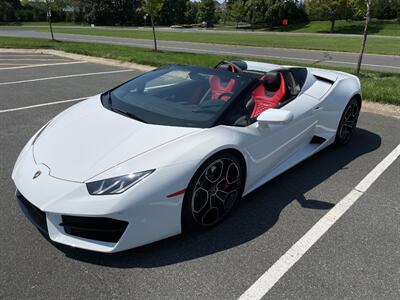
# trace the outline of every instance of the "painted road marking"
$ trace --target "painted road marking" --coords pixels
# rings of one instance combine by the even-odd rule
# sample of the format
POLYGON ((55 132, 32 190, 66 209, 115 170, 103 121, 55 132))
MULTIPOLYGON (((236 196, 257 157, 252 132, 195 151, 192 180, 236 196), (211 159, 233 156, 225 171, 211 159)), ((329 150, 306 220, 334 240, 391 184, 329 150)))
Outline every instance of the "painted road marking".
POLYGON ((66 103, 71 102, 75 102, 87 99, 89 97, 80 97, 82 98, 78 98, 72 99, 64 100, 52 102, 39 104, 35 105, 27 106, 16 108, 7 109, 3 110, 0 110, 0 113, 4 113, 17 111, 22 110, 30 109, 40 107, 53 105, 58 104, 66 103))
MULTIPOLYGON (((38 64, 21 66, 17 66, 0 68, 0 70, 6 70, 17 69, 30 68, 39 67, 56 66, 63 65, 78 64, 87 63, 87 61, 73 61, 71 62, 64 62, 48 64, 38 64)), ((1 66, 1 62, 0 64, 1 66)))
POLYGON ((88 73, 80 74, 76 74, 59 76, 42 78, 24 80, 18 81, 4 82, 0 83, 0 86, 6 85, 10 85, 24 83, 40 81, 50 80, 67 78, 78 77, 90 76, 97 75, 110 74, 126 72, 132 72, 135 70, 129 69, 125 69, 123 70, 108 71, 100 72, 88 73))
POLYGON ((298 261, 340 218, 368 189, 400 155, 400 144, 389 154, 348 194, 341 200, 326 214, 302 237, 283 255, 247 290, 240 296, 239 300, 251 299, 253 300, 260 299, 265 296, 268 292, 290 269, 298 261))
POLYGON ((1 58, 0 56, 0 61, 71 61, 67 59, 57 58, 1 58))

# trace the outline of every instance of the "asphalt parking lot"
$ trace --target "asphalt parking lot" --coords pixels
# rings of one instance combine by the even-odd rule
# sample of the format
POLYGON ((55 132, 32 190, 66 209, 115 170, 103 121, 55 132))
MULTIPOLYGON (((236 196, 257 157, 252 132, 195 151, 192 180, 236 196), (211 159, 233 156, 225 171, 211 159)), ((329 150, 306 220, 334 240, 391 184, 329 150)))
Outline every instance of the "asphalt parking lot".
MULTIPOLYGON (((139 299, 237 299, 272 266, 326 214, 363 180, 400 143, 400 119, 371 113, 362 113, 356 135, 349 145, 343 148, 329 148, 309 159, 245 197, 225 222, 209 231, 190 235, 182 235, 139 248, 115 254, 101 254, 75 249, 52 243, 44 238, 23 215, 14 199, 15 188, 11 179, 13 165, 22 147, 38 129, 57 114, 83 98, 102 92, 134 76, 138 71, 67 59, 51 55, 0 53, 0 233, 1 239, 0 262, 0 299, 38 298, 45 299, 93 298, 98 299, 122 298, 139 299)), ((271 288, 265 296, 266 299, 339 299, 343 298, 360 299, 398 299, 400 295, 400 158, 393 162, 344 214, 271 288)))

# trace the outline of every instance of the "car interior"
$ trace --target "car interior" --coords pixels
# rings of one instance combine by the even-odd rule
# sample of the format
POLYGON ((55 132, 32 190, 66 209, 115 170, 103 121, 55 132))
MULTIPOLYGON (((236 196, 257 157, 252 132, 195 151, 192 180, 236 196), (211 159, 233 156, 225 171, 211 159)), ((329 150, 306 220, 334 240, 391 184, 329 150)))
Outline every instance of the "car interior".
POLYGON ((187 126, 206 126, 210 120, 227 106, 227 112, 220 115, 219 123, 232 126, 247 126, 255 122, 260 114, 269 109, 282 107, 294 99, 299 93, 307 75, 307 70, 303 68, 282 68, 268 72, 257 72, 249 70, 243 70, 239 65, 229 62, 223 62, 216 67, 224 72, 202 72, 201 70, 182 67, 173 67, 157 70, 161 74, 150 73, 126 84, 125 88, 119 88, 113 97, 120 100, 121 106, 120 110, 127 111, 132 109, 130 102, 134 99, 135 112, 148 122, 172 124, 183 124, 187 126), (229 102, 240 94, 242 94, 235 104, 229 106, 229 102), (240 72, 252 76, 240 76, 240 72), (246 88, 251 81, 250 89, 246 88), (231 73, 239 73, 232 77, 231 73))
MULTIPOLYGON (((249 96, 246 98, 244 116, 243 114, 233 122, 233 125, 238 126, 246 126, 256 121, 257 117, 263 112, 272 108, 280 108, 282 107, 297 97, 305 81, 307 74, 306 68, 294 68, 288 69, 284 68, 271 71, 266 73, 242 70, 239 66, 232 62, 223 61, 215 67, 218 69, 222 69, 233 72, 246 72, 256 74, 259 76, 260 82, 251 92, 249 96), (294 77, 298 77, 298 80, 294 77)), ((221 92, 229 92, 233 85, 231 82, 224 86, 220 86, 220 83, 214 79, 218 84, 215 88, 215 93, 221 92)), ((210 84, 212 90, 214 91, 214 87, 210 84)))

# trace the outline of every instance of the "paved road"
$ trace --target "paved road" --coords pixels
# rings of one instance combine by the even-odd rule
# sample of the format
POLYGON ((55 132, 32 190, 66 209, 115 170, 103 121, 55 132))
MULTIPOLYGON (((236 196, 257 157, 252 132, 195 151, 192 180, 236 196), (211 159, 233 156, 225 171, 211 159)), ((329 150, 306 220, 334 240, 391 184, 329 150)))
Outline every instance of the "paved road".
MULTIPOLYGON (((156 27, 156 31, 175 32, 177 33, 182 32, 205 33, 213 33, 217 34, 224 33, 230 34, 271 35, 300 36, 314 36, 337 37, 357 37, 361 38, 363 34, 352 34, 330 33, 297 32, 264 31, 257 30, 253 31, 247 29, 243 30, 236 30, 234 26, 231 26, 232 30, 226 30, 218 28, 207 28, 207 29, 195 27, 191 28, 182 28, 160 27, 156 27)), ((152 27, 132 26, 120 26, 95 26, 94 30, 98 29, 115 30, 148 31, 152 31, 152 27)), ((0 27, 0 29, 14 28, 21 29, 25 29, 48 28, 48 25, 33 25, 31 26, 25 25, 23 26, 4 26, 0 27)), ((367 38, 396 39, 400 39, 400 36, 380 35, 369 34, 367 38)), ((78 25, 69 26, 57 25, 53 24, 53 28, 68 28, 85 29, 92 28, 87 25, 86 26, 78 25)))
MULTIPOLYGON (((358 59, 358 54, 341 52, 326 51, 304 50, 269 48, 213 44, 168 41, 158 40, 159 49, 170 51, 174 51, 196 53, 210 53, 231 56, 243 56, 255 58, 278 59, 289 60, 295 62, 324 65, 351 67, 355 67, 358 59)), ((97 36, 65 34, 57 33, 56 38, 60 40, 101 43, 108 44, 123 45, 136 47, 153 48, 153 40, 97 36)), ((363 68, 393 72, 400 72, 400 56, 380 55, 366 54, 363 61, 363 68)), ((0 36, 32 37, 33 38, 49 38, 49 33, 30 30, 0 30, 0 36)))
MULTIPOLYGON (((245 197, 229 218, 218 227, 200 234, 178 236, 147 246, 117 254, 107 255, 84 251, 50 243, 24 217, 13 197, 14 189, 10 176, 17 155, 32 134, 57 114, 73 104, 59 101, 93 95, 127 80, 139 72, 84 62, 79 63, 49 55, 0 53, 0 235, 1 239, 0 264, 0 299, 7 299, 103 299, 118 298, 141 299, 233 299, 238 297, 250 286, 323 216, 366 176, 374 167, 396 147, 400 140, 400 119, 367 113, 362 114, 354 140, 347 146, 339 149, 330 148, 311 158, 245 197), (30 68, 11 69, 13 64, 30 68), (26 107, 45 103, 53 105, 37 107, 26 107), (2 113, 4 109, 26 108, 2 113)), ((264 298, 273 299, 373 299, 397 299, 400 293, 400 210, 398 183, 400 178, 400 159, 389 168, 356 203, 300 260, 271 290, 264 298)))

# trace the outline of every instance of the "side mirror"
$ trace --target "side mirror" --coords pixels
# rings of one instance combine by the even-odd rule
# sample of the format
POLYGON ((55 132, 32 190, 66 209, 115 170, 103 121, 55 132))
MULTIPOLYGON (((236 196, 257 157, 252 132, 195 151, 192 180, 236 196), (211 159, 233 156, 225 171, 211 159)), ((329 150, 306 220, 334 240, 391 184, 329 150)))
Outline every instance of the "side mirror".
POLYGON ((257 118, 258 123, 262 126, 266 126, 269 124, 277 125, 281 125, 288 124, 293 118, 293 113, 289 111, 285 110, 277 109, 268 109, 259 115, 257 118))

